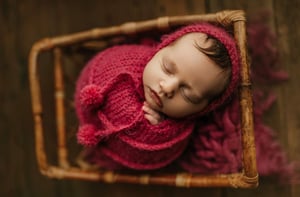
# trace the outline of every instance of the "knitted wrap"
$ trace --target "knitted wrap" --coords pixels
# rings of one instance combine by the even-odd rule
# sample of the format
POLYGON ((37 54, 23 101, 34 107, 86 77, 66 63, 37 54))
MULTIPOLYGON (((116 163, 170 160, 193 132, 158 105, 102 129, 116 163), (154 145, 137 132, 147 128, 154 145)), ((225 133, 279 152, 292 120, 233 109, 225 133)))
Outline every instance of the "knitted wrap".
POLYGON ((76 110, 80 121, 80 125, 77 137, 79 143, 88 147, 92 147, 91 156, 100 165, 107 168, 114 166, 123 166, 134 169, 154 169, 162 167, 168 164, 178 157, 185 148, 189 137, 194 127, 192 123, 184 120, 180 121, 176 121, 169 119, 162 122, 158 125, 151 125, 144 117, 144 113, 142 110, 144 99, 143 89, 141 84, 143 68, 153 53, 153 48, 147 46, 129 45, 123 45, 110 48, 96 55, 86 66, 83 70, 78 80, 76 89, 75 100, 76 110))
POLYGON ((166 166, 179 157, 186 147, 195 125, 194 120, 190 118, 173 120, 168 118, 157 125, 152 125, 144 117, 144 113, 142 109, 143 103, 145 101, 142 80, 142 73, 147 63, 154 55, 157 51, 166 46, 185 34, 191 32, 201 32, 206 33, 220 40, 226 47, 231 58, 233 67, 232 72, 234 76, 231 78, 231 82, 221 98, 213 102, 206 108, 204 112, 200 112, 197 116, 212 110, 223 103, 233 91, 238 81, 238 56, 234 41, 226 32, 219 28, 206 24, 198 24, 185 27, 165 37, 163 41, 156 46, 134 45, 125 45, 112 47, 101 52, 89 61, 82 71, 76 84, 75 101, 76 112, 80 123, 77 135, 78 142, 88 148, 88 155, 89 160, 107 169, 114 169, 127 168, 139 170, 146 170, 157 169, 166 166))

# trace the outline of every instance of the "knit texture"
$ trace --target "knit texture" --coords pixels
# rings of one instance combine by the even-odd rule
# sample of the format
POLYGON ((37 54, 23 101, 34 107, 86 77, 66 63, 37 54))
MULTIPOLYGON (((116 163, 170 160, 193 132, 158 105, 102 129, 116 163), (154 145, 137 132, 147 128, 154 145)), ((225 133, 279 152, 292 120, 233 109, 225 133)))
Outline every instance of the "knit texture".
POLYGON ((169 164, 179 157, 186 148, 195 125, 195 118, 203 114, 211 111, 222 104, 233 92, 238 82, 239 70, 239 60, 234 40, 223 30, 208 24, 198 24, 185 27, 176 31, 165 37, 161 43, 156 46, 134 45, 128 45, 116 46, 105 50, 94 57, 85 67, 81 73, 76 85, 75 102, 76 110, 80 123, 79 130, 77 134, 78 142, 89 149, 87 157, 94 163, 108 169, 118 169, 127 168, 139 170, 149 170, 161 168, 169 164), (194 115, 193 118, 179 119, 175 120, 168 118, 157 125, 152 125, 144 117, 144 113, 142 110, 144 100, 144 95, 142 81, 142 72, 147 63, 157 51, 173 42, 180 37, 191 32, 199 32, 206 33, 220 40, 225 46, 229 54, 232 61, 232 77, 228 87, 220 98, 211 103, 204 111, 194 115))
POLYGON ((153 48, 146 46, 128 45, 114 47, 106 50, 95 56, 86 66, 78 79, 75 97, 76 110, 80 121, 80 126, 77 134, 78 142, 83 145, 90 148, 90 156, 94 162, 105 168, 119 168, 126 167, 134 169, 154 169, 162 167, 170 163, 182 153, 186 146, 188 139, 194 127, 191 122, 183 120, 177 121, 169 119, 162 122, 158 125, 151 125, 144 117, 144 113, 142 107, 144 100, 144 95, 142 87, 141 80, 143 69, 149 59, 153 53, 153 48))

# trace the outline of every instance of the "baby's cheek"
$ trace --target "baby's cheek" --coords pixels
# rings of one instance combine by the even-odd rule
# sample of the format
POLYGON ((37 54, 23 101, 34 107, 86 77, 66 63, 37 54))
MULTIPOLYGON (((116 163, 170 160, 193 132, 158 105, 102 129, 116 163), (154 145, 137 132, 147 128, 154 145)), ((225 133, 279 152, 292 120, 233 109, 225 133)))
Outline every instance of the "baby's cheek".
POLYGON ((170 117, 179 118, 187 116, 191 110, 191 107, 183 103, 179 102, 172 102, 164 107, 163 113, 170 117))

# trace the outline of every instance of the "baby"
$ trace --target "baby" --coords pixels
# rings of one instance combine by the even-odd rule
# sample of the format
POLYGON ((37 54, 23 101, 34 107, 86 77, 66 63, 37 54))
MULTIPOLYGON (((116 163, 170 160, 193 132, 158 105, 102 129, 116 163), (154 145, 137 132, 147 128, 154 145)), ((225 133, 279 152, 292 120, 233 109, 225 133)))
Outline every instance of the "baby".
POLYGON ((224 103, 236 88, 239 76, 239 57, 234 40, 224 29, 205 23, 186 26, 168 35, 164 36, 162 42, 155 46, 141 45, 125 45, 109 48, 95 56, 85 67, 81 73, 77 82, 75 97, 76 110, 80 124, 77 136, 78 142, 87 148, 86 158, 91 162, 108 169, 120 169, 127 168, 139 170, 149 170, 161 168, 171 163, 181 155, 187 145, 192 132, 195 126, 196 119, 202 115, 210 112, 224 103))
POLYGON ((143 107, 145 113, 145 117, 151 124, 156 124, 163 120, 163 114, 175 118, 180 118, 188 116, 201 111, 215 98, 218 97, 229 83, 231 68, 231 63, 230 58, 223 44, 216 39, 203 33, 196 32, 184 35, 173 43, 159 50, 147 64, 143 73, 143 83, 146 101, 143 107))

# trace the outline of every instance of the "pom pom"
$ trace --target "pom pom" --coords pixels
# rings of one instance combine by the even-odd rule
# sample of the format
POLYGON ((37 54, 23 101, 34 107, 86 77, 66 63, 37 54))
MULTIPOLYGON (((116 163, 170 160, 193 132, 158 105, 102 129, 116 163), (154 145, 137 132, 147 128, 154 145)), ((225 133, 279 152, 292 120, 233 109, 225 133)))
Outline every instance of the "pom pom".
POLYGON ((95 133, 96 133, 96 129, 93 125, 87 124, 82 126, 81 126, 78 131, 77 136, 78 143, 79 143, 86 146, 95 146, 98 142, 99 141, 96 136, 95 133))
POLYGON ((96 105, 101 103, 103 99, 103 95, 102 95, 100 87, 96 85, 92 84, 90 85, 88 85, 83 88, 80 93, 80 101, 82 105, 87 106, 96 105))

